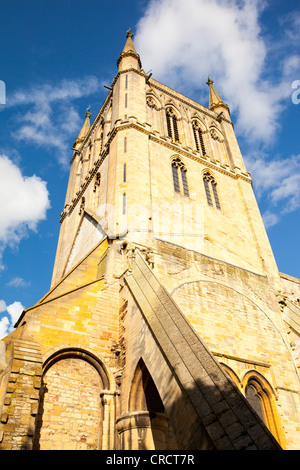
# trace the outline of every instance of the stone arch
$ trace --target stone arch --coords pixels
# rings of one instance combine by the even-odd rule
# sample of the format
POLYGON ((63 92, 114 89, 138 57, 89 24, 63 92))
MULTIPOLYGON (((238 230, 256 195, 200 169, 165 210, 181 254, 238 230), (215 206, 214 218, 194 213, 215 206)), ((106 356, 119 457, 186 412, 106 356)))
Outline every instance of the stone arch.
MULTIPOLYGON (((284 349, 283 350, 289 354, 295 369, 297 371, 295 363, 288 344, 285 337, 268 312, 258 301, 251 298, 251 293, 242 292, 229 285, 219 282, 206 279, 192 279, 181 283, 172 290, 170 294, 184 312, 186 311, 184 307, 181 303, 182 291, 187 295, 185 291, 194 286, 200 289, 204 286, 209 286, 221 294, 227 295, 233 299, 240 300, 243 305, 242 308, 244 308, 244 303, 248 303, 257 312, 259 321, 265 321, 273 330, 278 341, 278 347, 281 343, 284 349)), ((247 321, 240 316, 236 325, 240 324, 242 320, 247 321)), ((211 318, 208 317, 209 327, 211 331, 211 318)), ((222 315, 222 309, 215 313, 218 315, 222 315)), ((194 302, 194 306, 198 306, 198 302, 194 302)), ((232 312, 236 314, 235 310, 232 312)), ((197 295, 199 295, 198 291, 197 295)))
POLYGON ((195 123, 200 127, 203 133, 206 132, 207 132, 207 125, 204 123, 203 118, 202 120, 196 112, 191 118, 192 125, 194 123, 195 123))
POLYGON ((207 175, 209 175, 210 178, 216 182, 217 185, 218 183, 218 175, 215 174, 215 172, 213 172, 210 168, 206 167, 201 170, 202 176, 203 177, 207 175))
POLYGON ((43 366, 44 375, 50 367, 58 361, 63 359, 70 358, 74 358, 81 359, 91 364, 96 370, 100 376, 102 385, 102 389, 106 390, 110 390, 110 381, 107 370, 105 367, 103 362, 94 354, 87 350, 78 347, 67 346, 60 348, 46 359, 43 366))
POLYGON ((142 358, 140 358, 134 371, 129 395, 128 406, 128 412, 117 419, 117 429, 119 433, 121 442, 121 448, 125 450, 150 450, 157 449, 164 450, 166 447, 166 434, 168 430, 168 419, 164 412, 164 406, 158 391, 151 375, 142 358))
POLYGON ((228 163, 228 158, 225 140, 223 133, 214 125, 209 127, 209 131, 211 139, 210 138, 213 153, 212 157, 217 160, 222 164, 228 163))
POLYGON ((173 101, 174 100, 170 100, 165 103, 165 109, 167 110, 169 108, 173 111, 176 116, 177 119, 181 119, 182 116, 181 115, 180 111, 178 107, 173 101))
POLYGON ((230 378, 239 389, 241 389, 241 384, 240 380, 238 376, 233 370, 232 368, 225 364, 221 362, 220 363, 220 364, 228 377, 230 378))
POLYGON ((141 410, 146 411, 164 413, 164 406, 158 391, 152 377, 149 372, 143 360, 141 358, 137 364, 132 381, 131 389, 130 391, 128 407, 129 411, 137 411, 141 410))
POLYGON ((105 407, 114 395, 111 389, 111 382, 105 366, 93 353, 77 347, 64 347, 50 352, 44 363, 42 380, 34 441, 34 449, 49 450, 95 450, 106 448, 105 444, 109 431, 105 422, 109 420, 110 410, 103 411, 105 407))
POLYGON ((161 109, 162 107, 162 105, 159 99, 152 89, 151 91, 146 94, 146 102, 149 107, 152 108, 156 109, 157 111, 161 109))

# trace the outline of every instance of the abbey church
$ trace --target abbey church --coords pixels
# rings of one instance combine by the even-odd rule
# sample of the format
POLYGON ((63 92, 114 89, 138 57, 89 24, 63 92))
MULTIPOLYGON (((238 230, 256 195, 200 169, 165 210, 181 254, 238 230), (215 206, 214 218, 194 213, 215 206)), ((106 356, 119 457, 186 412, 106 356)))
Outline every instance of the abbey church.
POLYGON ((65 202, 60 218, 60 231, 50 290, 34 305, 23 312, 11 333, 0 342, 0 450, 300 450, 300 280, 279 272, 253 191, 251 176, 247 170, 235 135, 229 107, 216 90, 218 86, 209 78, 207 83, 207 103, 203 106, 157 81, 143 70, 141 59, 133 44, 133 34, 128 31, 123 51, 117 61, 117 71, 101 109, 93 119, 87 110, 81 131, 72 146, 70 173, 65 202))

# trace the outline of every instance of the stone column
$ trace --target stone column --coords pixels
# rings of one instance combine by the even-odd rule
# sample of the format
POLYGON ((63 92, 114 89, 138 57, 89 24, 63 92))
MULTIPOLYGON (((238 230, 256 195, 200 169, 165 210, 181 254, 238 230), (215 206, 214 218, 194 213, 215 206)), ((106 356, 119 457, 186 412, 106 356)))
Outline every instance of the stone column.
POLYGON ((165 450, 165 435, 168 429, 168 419, 166 415, 158 412, 138 411, 127 413, 118 418, 116 424, 118 432, 120 436, 122 450, 165 450))

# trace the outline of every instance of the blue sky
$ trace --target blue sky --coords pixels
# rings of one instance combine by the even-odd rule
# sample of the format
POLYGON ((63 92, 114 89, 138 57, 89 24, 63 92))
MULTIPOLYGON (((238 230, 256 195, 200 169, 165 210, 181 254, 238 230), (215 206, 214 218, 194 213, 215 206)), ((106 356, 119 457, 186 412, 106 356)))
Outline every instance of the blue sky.
POLYGON ((64 204, 72 145, 80 130, 88 105, 94 118, 107 94, 104 84, 110 86, 117 72, 116 61, 125 43, 128 27, 135 33, 134 41, 146 72, 152 70, 153 77, 207 106, 208 102, 207 75, 214 79, 216 88, 230 107, 241 150, 254 181, 254 189, 280 271, 300 278, 299 232, 300 228, 300 149, 299 145, 300 89, 300 12, 298 0, 258 0, 134 0, 107 2, 92 0, 12 0, 8 2, 0 1, 0 129, 0 338, 9 333, 23 308, 30 307, 49 290, 60 225, 59 220, 64 204), (3 88, 5 82, 6 100, 3 104, 3 88))

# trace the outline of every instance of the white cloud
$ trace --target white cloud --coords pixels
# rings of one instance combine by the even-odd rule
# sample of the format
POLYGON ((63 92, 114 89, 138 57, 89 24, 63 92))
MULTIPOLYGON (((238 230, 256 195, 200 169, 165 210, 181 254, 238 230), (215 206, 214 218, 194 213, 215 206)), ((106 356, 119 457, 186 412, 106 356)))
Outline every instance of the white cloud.
POLYGON ((0 198, 1 202, 0 211, 0 256, 7 245, 12 246, 16 246, 23 237, 27 236, 29 230, 35 231, 39 222, 46 218, 46 212, 50 205, 46 183, 35 175, 29 177, 22 175, 20 168, 11 160, 5 155, 0 155, 0 198))
POLYGON ((6 304, 4 300, 0 300, 0 313, 4 312, 6 309, 6 304))
POLYGON ((273 213, 268 210, 262 216, 264 223, 266 229, 270 228, 278 223, 279 219, 279 217, 277 214, 273 213))
POLYGON ((17 115, 16 120, 17 128, 13 134, 15 139, 28 143, 32 143, 40 147, 44 147, 55 151, 58 161, 64 166, 68 161, 70 145, 70 137, 75 139, 74 135, 78 130, 82 124, 82 118, 72 104, 72 101, 91 94, 97 91, 100 87, 100 83, 96 77, 87 77, 81 80, 63 80, 54 86, 47 83, 28 90, 21 90, 17 91, 7 99, 7 107, 15 107, 23 109, 28 109, 27 112, 17 115))
POLYGON ((26 281, 22 278, 20 277, 16 277, 12 279, 6 284, 9 287, 17 287, 15 288, 24 287, 29 287, 30 285, 30 281, 26 281))
POLYGON ((0 319, 0 339, 5 337, 6 336, 10 333, 9 329, 10 323, 9 319, 5 316, 0 319))
POLYGON ((24 309, 23 305, 18 301, 16 301, 8 306, 7 307, 7 312, 9 313, 12 324, 13 323, 14 325, 19 318, 24 309))
POLYGON ((224 99, 237 114, 237 129, 247 135, 257 138, 265 142, 272 138, 278 126, 279 117, 285 103, 291 95, 291 75, 299 66, 299 54, 291 53, 291 57, 284 57, 280 68, 280 57, 277 57, 277 66, 281 71, 281 75, 274 84, 264 78, 268 60, 273 60, 267 53, 273 54, 267 41, 263 38, 260 26, 260 13, 266 5, 265 1, 251 0, 185 0, 151 0, 148 5, 146 12, 139 22, 135 39, 135 45, 142 58, 144 70, 152 69, 154 77, 169 84, 177 89, 190 87, 200 92, 209 74, 215 81, 216 87, 224 99))
MULTIPOLYGON (((271 36, 265 25, 261 28, 261 14, 272 7, 272 2, 254 0, 151 0, 138 24, 135 39, 136 48, 141 57, 145 71, 152 70, 153 77, 195 99, 204 105, 208 106, 208 90, 205 84, 208 75, 213 79, 217 90, 235 114, 236 133, 243 136, 252 152, 273 144, 281 124, 282 112, 291 102, 293 81, 299 77, 300 67, 299 41, 300 37, 300 12, 292 12, 277 19, 278 25, 275 35, 271 36)), ((257 195, 269 203, 268 209, 263 216, 266 226, 270 227, 278 223, 284 213, 300 208, 300 157, 288 156, 275 158, 272 156, 252 153, 246 165, 252 175, 257 195)))
POLYGON ((5 300, 0 300, 0 312, 4 312, 8 313, 0 318, 0 339, 11 333, 14 329, 14 325, 19 318, 25 307, 18 301, 16 301, 11 304, 7 306, 5 300))
POLYGON ((254 182, 254 186, 258 199, 263 199, 268 202, 270 208, 263 216, 266 227, 268 228, 278 223, 282 215, 296 210, 300 208, 300 155, 283 158, 275 157, 270 160, 264 155, 257 155, 253 154, 251 157, 247 156, 245 158, 247 167, 251 174, 254 182), (274 212, 276 208, 276 215, 274 212))

